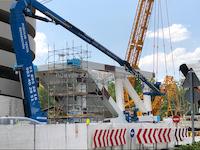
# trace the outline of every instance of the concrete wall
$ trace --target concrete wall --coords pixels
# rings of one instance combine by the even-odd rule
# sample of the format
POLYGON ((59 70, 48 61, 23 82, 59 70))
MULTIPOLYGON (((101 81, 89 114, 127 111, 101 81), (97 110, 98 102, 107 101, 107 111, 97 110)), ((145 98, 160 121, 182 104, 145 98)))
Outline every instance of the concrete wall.
POLYGON ((22 99, 18 98, 15 98, 13 97, 0 95, 0 117, 5 116, 24 116, 24 109, 22 99))
POLYGON ((0 148, 3 149, 87 149, 87 126, 84 124, 60 124, 52 125, 54 124, 50 125, 35 125, 37 126, 31 125, 7 125, 9 126, 2 125, 0 126, 0 130, 1 136, 5 137, 0 139, 0 148))
POLYGON ((154 124, 150 123, 129 123, 123 124, 101 123, 87 125, 83 123, 81 124, 59 124, 37 125, 23 125, 19 124, 15 125, 0 125, 0 133, 2 138, 0 138, 0 148, 3 149, 93 149, 93 143, 94 133, 96 129, 119 129, 126 128, 127 130, 125 137, 126 139, 126 145, 123 145, 115 147, 107 147, 101 149, 144 149, 155 149, 156 147, 159 149, 173 148, 175 143, 174 137, 174 133, 175 127, 173 124, 161 123, 154 124), (132 139, 130 136, 130 131, 133 127, 136 133, 139 128, 167 128, 171 127, 173 131, 172 131, 171 135, 172 143, 160 143, 156 145, 154 144, 138 144, 136 140, 136 134, 132 139))

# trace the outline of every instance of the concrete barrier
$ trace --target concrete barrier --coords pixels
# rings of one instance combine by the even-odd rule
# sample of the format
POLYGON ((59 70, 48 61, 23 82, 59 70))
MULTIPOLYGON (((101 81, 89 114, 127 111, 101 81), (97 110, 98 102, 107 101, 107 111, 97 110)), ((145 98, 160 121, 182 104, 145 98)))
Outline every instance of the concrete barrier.
MULTIPOLYGON (((3 149, 95 149, 94 142, 95 134, 98 131, 102 131, 98 133, 100 139, 96 138, 102 142, 98 148, 105 149, 147 149, 145 148, 152 149, 161 149, 172 148, 175 146, 174 137, 174 132, 176 127, 172 124, 162 123, 128 123, 124 124, 124 123, 119 124, 115 123, 92 123, 87 126, 84 122, 79 124, 59 124, 37 125, 24 125, 20 124, 14 125, 0 125, 0 132, 1 136, 0 141, 0 147, 3 149), (157 128, 157 129, 161 128, 165 129, 170 127, 172 129, 170 134, 171 142, 166 142, 160 143, 150 142, 139 144, 137 137, 138 132, 140 129, 150 129, 154 130, 153 129, 157 128), (111 146, 107 143, 103 143, 109 141, 101 141, 106 139, 106 135, 108 130, 113 132, 111 138, 110 144, 116 145, 118 146, 111 146), (124 133, 125 142, 121 140, 123 140, 123 131, 124 133), (106 145, 105 147, 101 145, 106 145)), ((147 136, 150 136, 151 131, 149 130, 147 136)), ((109 138, 111 133, 109 133, 108 136, 109 138)), ((165 132, 163 129, 163 133, 165 132)))

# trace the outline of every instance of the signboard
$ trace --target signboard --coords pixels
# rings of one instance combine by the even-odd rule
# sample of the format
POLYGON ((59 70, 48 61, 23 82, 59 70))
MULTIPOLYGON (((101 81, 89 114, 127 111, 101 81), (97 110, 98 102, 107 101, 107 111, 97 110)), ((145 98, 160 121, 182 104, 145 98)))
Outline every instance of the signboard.
POLYGON ((131 138, 133 138, 135 134, 135 132, 133 128, 132 130, 131 128, 130 133, 131 138))
POLYGON ((179 123, 180 121, 180 116, 175 115, 175 117, 174 115, 172 119, 174 123, 179 123))

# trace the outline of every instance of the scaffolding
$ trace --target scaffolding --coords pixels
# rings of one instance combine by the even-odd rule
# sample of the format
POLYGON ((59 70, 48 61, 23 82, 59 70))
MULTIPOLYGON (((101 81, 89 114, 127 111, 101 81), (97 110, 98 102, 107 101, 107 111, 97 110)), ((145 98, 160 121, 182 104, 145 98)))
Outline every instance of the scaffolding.
POLYGON ((84 46, 74 46, 74 41, 70 48, 66 43, 66 48, 62 49, 56 49, 54 45, 52 50, 48 50, 48 71, 47 75, 48 81, 48 118, 51 123, 60 122, 84 122, 88 118, 95 122, 102 120, 104 117, 105 108, 101 105, 99 105, 98 100, 99 98, 99 103, 102 99, 102 95, 100 95, 98 90, 95 90, 95 95, 93 90, 98 88, 94 81, 89 77, 88 69, 88 58, 90 58, 90 51, 88 51, 88 46, 82 47, 84 46), (95 99, 94 101, 91 99, 95 99))

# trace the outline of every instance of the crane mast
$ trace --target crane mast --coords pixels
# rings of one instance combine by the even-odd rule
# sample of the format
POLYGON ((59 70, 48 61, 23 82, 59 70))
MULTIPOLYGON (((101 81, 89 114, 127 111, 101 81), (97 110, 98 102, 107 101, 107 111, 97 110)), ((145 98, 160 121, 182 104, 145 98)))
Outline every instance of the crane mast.
MULTIPOLYGON (((139 61, 142 50, 144 43, 145 38, 149 23, 150 18, 154 3, 154 0, 139 0, 138 3, 134 20, 130 36, 126 53, 125 60, 130 64, 132 68, 137 69, 138 69, 139 61)), ((132 98, 131 100, 126 89, 124 89, 124 94, 125 108, 131 108, 133 105, 134 104, 132 98)), ((131 76, 128 78, 129 80, 133 87, 134 86, 136 85, 136 78, 131 76)))
POLYGON ((133 68, 138 68, 139 61, 143 46, 146 34, 148 27, 151 14, 153 8, 154 0, 139 0, 133 25, 130 37, 126 54, 126 58, 125 58, 130 64, 133 68))

